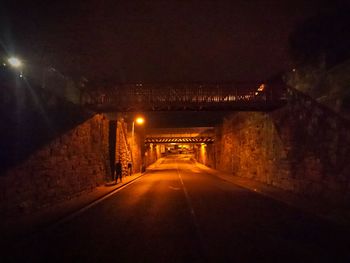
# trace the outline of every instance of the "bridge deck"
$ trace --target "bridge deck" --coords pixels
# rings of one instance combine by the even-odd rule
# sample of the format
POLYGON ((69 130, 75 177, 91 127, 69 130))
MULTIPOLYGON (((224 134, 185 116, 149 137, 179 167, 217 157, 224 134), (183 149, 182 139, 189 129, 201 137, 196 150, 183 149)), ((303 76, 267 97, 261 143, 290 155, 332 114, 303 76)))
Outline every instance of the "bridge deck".
POLYGON ((205 137, 199 136, 201 137, 146 137, 145 139, 145 143, 167 144, 170 143, 185 143, 189 144, 196 143, 196 144, 201 143, 212 143, 214 142, 214 138, 209 136, 205 137))
POLYGON ((171 110, 175 111, 184 110, 245 110, 266 111, 281 107, 284 103, 283 96, 281 91, 276 92, 275 90, 264 85, 255 85, 213 84, 184 84, 168 85, 124 84, 108 90, 95 96, 88 96, 84 98, 84 104, 99 112, 116 111, 126 112, 131 111, 167 111, 171 110))

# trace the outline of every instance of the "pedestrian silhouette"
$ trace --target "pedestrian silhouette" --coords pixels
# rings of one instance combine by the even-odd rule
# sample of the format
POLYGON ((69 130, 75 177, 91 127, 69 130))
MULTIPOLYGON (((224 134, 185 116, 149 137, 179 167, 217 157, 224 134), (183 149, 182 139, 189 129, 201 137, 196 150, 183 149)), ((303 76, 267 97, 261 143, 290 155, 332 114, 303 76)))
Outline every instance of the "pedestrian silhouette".
POLYGON ((117 183, 119 178, 121 183, 122 181, 122 165, 120 159, 116 164, 115 168, 116 174, 116 181, 117 183))
POLYGON ((132 163, 130 162, 128 162, 128 173, 130 177, 132 174, 132 163))

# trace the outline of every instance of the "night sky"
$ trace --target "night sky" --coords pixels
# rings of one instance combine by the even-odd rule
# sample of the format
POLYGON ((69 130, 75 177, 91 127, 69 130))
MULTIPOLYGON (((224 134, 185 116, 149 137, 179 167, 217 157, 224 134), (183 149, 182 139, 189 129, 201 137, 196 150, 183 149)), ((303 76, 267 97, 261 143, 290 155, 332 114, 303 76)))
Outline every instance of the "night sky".
POLYGON ((8 54, 16 54, 25 59, 27 64, 54 67, 64 74, 75 79, 85 76, 92 83, 141 82, 230 81, 257 81, 264 80, 281 71, 289 70, 294 67, 288 56, 288 37, 297 24, 309 17, 330 8, 332 0, 328 2, 312 0, 277 1, 271 0, 261 1, 132 1, 85 0, 87 1, 15 1, 1 7, 1 44, 8 54))

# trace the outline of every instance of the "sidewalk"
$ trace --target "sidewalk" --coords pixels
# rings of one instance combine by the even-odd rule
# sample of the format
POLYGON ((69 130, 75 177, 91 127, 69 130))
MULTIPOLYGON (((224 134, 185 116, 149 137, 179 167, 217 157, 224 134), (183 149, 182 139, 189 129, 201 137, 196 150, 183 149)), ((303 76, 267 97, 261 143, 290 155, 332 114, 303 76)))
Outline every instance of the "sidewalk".
POLYGON ((124 177, 122 182, 108 184, 97 187, 90 192, 84 192, 80 194, 80 196, 61 202, 53 206, 33 214, 23 215, 18 218, 12 218, 5 221, 1 220, 0 225, 1 236, 5 240, 8 238, 13 238, 30 234, 40 230, 65 218, 105 196, 117 189, 122 187, 144 175, 145 174, 137 173, 130 176, 124 177))
POLYGON ((326 206, 321 202, 317 200, 313 200, 302 197, 292 193, 251 179, 235 176, 231 174, 219 171, 208 167, 200 163, 196 162, 196 166, 201 169, 208 173, 218 177, 224 180, 258 193, 273 199, 284 203, 289 205, 300 209, 308 213, 316 214, 316 215, 327 220, 343 226, 350 227, 350 213, 344 209, 340 208, 331 208, 326 206))

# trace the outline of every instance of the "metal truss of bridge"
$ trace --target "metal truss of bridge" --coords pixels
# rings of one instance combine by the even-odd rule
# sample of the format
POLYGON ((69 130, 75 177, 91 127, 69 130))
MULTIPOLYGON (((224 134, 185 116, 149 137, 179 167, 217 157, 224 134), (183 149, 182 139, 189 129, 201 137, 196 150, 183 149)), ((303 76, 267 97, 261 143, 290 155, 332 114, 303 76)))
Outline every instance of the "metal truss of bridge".
POLYGON ((210 137, 171 137, 173 138, 166 137, 168 138, 162 137, 148 137, 150 138, 145 138, 145 143, 165 144, 170 143, 194 143, 212 143, 214 142, 214 138, 210 137))
POLYGON ((141 111, 178 111, 187 110, 192 111, 215 110, 266 111, 275 109, 282 106, 285 102, 282 89, 273 88, 262 84, 244 84, 239 84, 148 84, 125 84, 117 86, 112 89, 100 90, 95 94, 86 95, 83 99, 83 104, 98 112, 118 112, 141 111))

